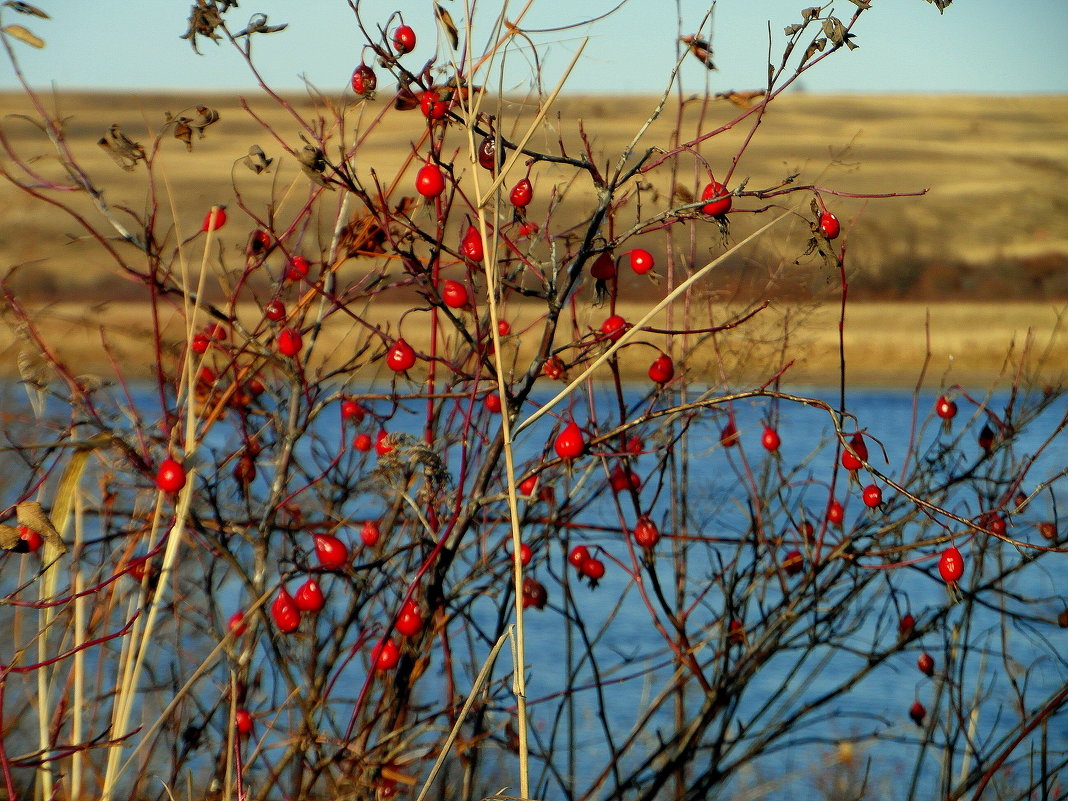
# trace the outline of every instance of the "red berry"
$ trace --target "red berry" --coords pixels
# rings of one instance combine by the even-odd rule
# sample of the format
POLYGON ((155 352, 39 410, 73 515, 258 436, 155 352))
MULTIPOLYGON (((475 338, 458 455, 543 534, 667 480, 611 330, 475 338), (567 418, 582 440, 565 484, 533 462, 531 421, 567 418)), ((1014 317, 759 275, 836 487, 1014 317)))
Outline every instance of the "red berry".
POLYGON ((935 665, 933 657, 924 651, 917 659, 917 668, 923 673, 928 676, 933 676, 935 665))
POLYGON ((702 208, 703 213, 711 216, 718 217, 724 215, 729 212, 732 206, 732 199, 725 186, 715 181, 711 181, 704 189, 701 196, 701 200, 711 200, 711 202, 705 204, 702 208), (716 201, 710 199, 719 197, 716 201))
POLYGON ((257 228, 250 236, 247 248, 248 255, 257 255, 266 251, 272 246, 272 236, 266 231, 257 228))
POLYGON ((238 709, 235 714, 235 727, 238 733, 243 736, 249 735, 253 729, 253 719, 250 713, 244 709, 238 709))
POLYGON ((806 543, 810 543, 814 540, 815 530, 813 523, 807 520, 801 520, 798 524, 797 528, 800 536, 806 543))
POLYGON ((570 460, 581 456, 585 450, 586 445, 581 430, 572 419, 565 427, 556 438, 554 445, 555 452, 561 459, 570 460))
POLYGON ((994 432, 987 423, 984 425, 978 437, 978 443, 981 448, 988 453, 993 449, 994 441, 994 432))
POLYGON ((922 726, 926 713, 926 709, 919 701, 915 701, 911 706, 909 710, 909 716, 917 726, 922 726))
POLYGON ((841 463, 844 468, 852 472, 856 471, 862 466, 862 462, 868 460, 868 450, 866 445, 860 432, 856 432, 853 436, 851 440, 848 448, 843 449, 841 457, 841 463))
POLYGON ((820 235, 828 240, 832 240, 838 237, 841 229, 840 223, 838 219, 834 214, 825 211, 820 215, 818 225, 820 235))
POLYGON ((220 229, 227 222, 227 215, 223 206, 216 206, 209 210, 206 214, 202 224, 201 232, 214 231, 220 229))
POLYGON ((1057 620, 1059 627, 1064 628, 1068 628, 1068 608, 1059 613, 1057 620))
POLYGON ((590 273, 592 277, 598 280, 603 281, 614 279, 617 275, 617 271, 614 259, 610 252, 604 251, 593 262, 590 268, 590 273))
POLYGON ((662 354, 653 361, 648 370, 649 379, 660 385, 666 384, 672 380, 675 373, 673 360, 667 354, 662 354))
POLYGON ((728 631, 730 642, 733 644, 740 644, 744 643, 745 639, 744 625, 739 619, 732 619, 728 626, 728 631))
POLYGON ((209 337, 199 332, 192 337, 190 346, 192 351, 198 355, 202 355, 208 350, 210 343, 209 337))
POLYGON ((521 543, 519 551, 520 564, 523 566, 527 566, 531 562, 533 555, 531 547, 525 543, 521 543))
POLYGON ((950 583, 957 582, 963 576, 964 570, 963 558, 958 549, 954 547, 950 547, 943 552, 940 558, 938 567, 940 575, 945 582, 950 583))
POLYGON ((982 525, 996 535, 1005 535, 1007 530, 1007 525, 1005 519, 997 513, 992 512, 982 517, 982 525))
POLYGON ((460 251, 462 256, 473 262, 481 262, 484 258, 485 253, 481 236, 478 229, 473 225, 468 225, 460 244, 460 251))
POLYGON ((360 534, 361 540, 364 545, 368 547, 373 547, 378 543, 381 537, 381 530, 377 521, 372 520, 364 521, 360 534))
POLYGON ((576 545, 570 550, 568 557, 568 561, 572 566, 581 571, 582 565, 591 557, 588 548, 583 545, 576 545))
POLYGON ((410 600, 405 602, 397 619, 395 626, 397 632, 406 637, 411 637, 418 633, 422 628, 423 622, 418 606, 414 601, 410 600))
POLYGON ((421 167, 417 173, 415 184, 417 190, 420 195, 426 198, 433 198, 438 196, 444 191, 445 185, 444 176, 439 166, 434 163, 428 162, 421 167))
POLYGON ((363 452, 367 452, 371 450, 373 444, 370 436, 365 433, 359 433, 353 440, 353 447, 357 450, 363 452))
POLYGON ((629 326, 626 320, 622 317, 618 315, 610 315, 602 324, 600 331, 605 337, 614 342, 619 340, 629 326))
POLYGON ((498 331, 498 335, 501 337, 507 337, 511 332, 511 326, 509 322, 505 320, 499 320, 497 325, 498 331))
POLYGON ((521 224, 518 230, 519 237, 528 238, 537 234, 539 230, 537 223, 530 221, 526 221, 521 224))
POLYGON ((296 256, 291 259, 288 265, 285 276, 286 280, 292 282, 296 282, 305 279, 308 275, 310 271, 310 263, 308 259, 302 256, 296 256))
POLYGON ((299 587, 294 597, 295 603, 298 609, 302 611, 316 613, 322 610, 325 606, 325 597, 319 584, 314 577, 310 577, 299 587))
POLYGON ((1057 539, 1057 531, 1056 524, 1052 521, 1042 521, 1037 524, 1037 528, 1040 535, 1044 538, 1051 541, 1057 539))
POLYGON ((785 573, 791 576, 799 574, 803 570, 804 564, 803 557, 799 549, 793 549, 786 554, 782 562, 782 567, 785 573))
POLYGON ((629 263, 632 270, 637 274, 641 275, 649 273, 654 268, 654 259, 651 253, 646 250, 638 248, 629 251, 629 263))
POLYGON ((589 557, 582 562, 579 569, 582 574, 590 579, 594 583, 605 576, 605 564, 600 560, 593 557, 589 557))
POLYGON ((237 611, 229 618, 227 626, 228 630, 233 633, 235 637, 243 635, 247 630, 247 625, 245 622, 245 617, 243 611, 237 611))
POLYGON ((396 372, 402 372, 407 370, 414 366, 416 360, 416 356, 414 351, 403 338, 398 338, 386 354, 386 365, 392 370, 396 372))
POLYGON ((646 514, 639 518, 634 527, 633 536, 636 544, 645 549, 653 548, 657 543, 661 536, 657 526, 653 522, 646 514))
POLYGON ((610 486, 616 494, 627 491, 631 489, 638 491, 641 485, 641 481, 639 477, 628 468, 626 468, 621 464, 617 464, 611 472, 609 479, 610 486))
POLYGON ((232 474, 235 479, 241 484, 245 486, 249 485, 255 480, 257 472, 255 461, 253 457, 248 453, 244 453, 235 463, 232 474))
POLYGON ((481 141, 477 153, 477 158, 480 165, 485 169, 493 171, 499 166, 496 141, 493 136, 486 136, 481 141))
POLYGON ((911 636, 915 627, 916 622, 914 617, 911 613, 907 613, 902 616, 899 622, 899 636, 902 638, 907 638, 911 636))
POLYGON ((862 495, 863 503, 870 508, 876 508, 882 504, 882 491, 876 484, 871 484, 864 487, 862 495))
POLYGON ((296 329, 286 328, 279 333, 277 340, 277 346, 279 353, 287 357, 296 357, 301 351, 303 344, 301 335, 296 329))
POLYGON ((543 609, 547 602, 547 592, 544 586, 535 579, 528 577, 524 578, 522 593, 522 605, 524 609, 532 606, 537 609, 543 609))
POLYGON ((287 316, 285 306, 283 302, 279 300, 271 300, 263 307, 264 315, 268 320, 276 322, 283 320, 287 316))
POLYGON ((518 487, 518 493, 519 495, 528 497, 533 496, 537 487, 538 477, 536 474, 521 481, 518 487))
POLYGON ((739 442, 739 434, 736 425, 732 419, 722 428, 720 436, 720 443, 724 448, 736 446, 739 442))
POLYGON ((300 621, 300 613, 292 596, 282 587, 271 606, 271 616, 280 631, 284 633, 291 633, 299 627, 300 621))
POLYGON ((434 89, 430 89, 422 92, 420 95, 420 108, 424 116, 429 120, 440 120, 448 113, 448 102, 442 99, 438 91, 434 89))
POLYGON ((391 639, 385 639, 378 642, 371 651, 371 661, 375 670, 382 671, 388 670, 393 668, 398 664, 400 655, 399 648, 396 643, 391 639))
POLYGON ((467 289, 462 283, 451 280, 446 280, 442 286, 441 291, 442 298, 446 306, 456 309, 461 309, 467 307, 469 303, 469 295, 467 289))
POLYGON ((632 435, 627 441, 625 445, 625 449, 627 453, 633 456, 640 456, 644 450, 644 444, 640 437, 636 435, 632 435))
POLYGON ((844 520, 844 508, 842 504, 835 499, 832 499, 828 505, 827 514, 827 520, 832 524, 840 526, 844 520))
POLYGON ((935 411, 937 416, 945 420, 950 420, 956 415, 958 410, 957 405, 954 401, 944 396, 940 396, 936 401, 935 406, 935 411))
POLYGON ((353 73, 351 83, 354 92, 359 96, 366 96, 372 94, 376 88, 377 84, 377 78, 375 72, 369 67, 364 64, 360 64, 353 73))
POLYGON ((486 395, 484 401, 485 406, 487 410, 494 414, 499 414, 502 409, 502 403, 499 393, 494 392, 486 395))
POLYGON ((35 552, 43 545, 43 537, 36 530, 20 524, 17 528, 19 537, 24 546, 25 550, 19 548, 19 552, 35 552))
POLYGON ((518 181, 512 189, 509 196, 511 204, 518 208, 525 208, 532 200, 533 189, 529 178, 524 177, 518 181))
POLYGON ((393 44, 394 48, 398 54, 404 54, 414 50, 416 43, 416 36, 414 31, 409 25, 401 25, 395 30, 393 38, 393 44))
POLYGON ((543 366, 543 374, 547 377, 553 380, 558 380, 564 378, 566 374, 565 366, 559 357, 554 355, 549 357, 545 362, 543 366))
POLYGON ((349 558, 348 548, 338 537, 328 534, 315 534, 314 539, 316 553, 321 565, 327 569, 338 569, 347 563, 349 558))
POLYGON ((346 399, 341 402, 340 410, 342 419, 348 421, 352 421, 356 424, 360 423, 364 420, 366 412, 362 406, 356 401, 352 399, 346 399))
POLYGON ((765 426, 763 432, 761 441, 764 448, 770 452, 777 452, 781 444, 781 439, 776 430, 770 426, 765 426))
POLYGON ((186 480, 186 475, 184 467, 177 461, 172 458, 166 458, 160 464, 156 478, 156 484, 159 489, 165 492, 174 493, 178 492, 185 486, 186 480))
POLYGON ((394 447, 393 440, 387 431, 383 430, 378 433, 375 440, 374 447, 378 456, 382 457, 393 451, 394 447))

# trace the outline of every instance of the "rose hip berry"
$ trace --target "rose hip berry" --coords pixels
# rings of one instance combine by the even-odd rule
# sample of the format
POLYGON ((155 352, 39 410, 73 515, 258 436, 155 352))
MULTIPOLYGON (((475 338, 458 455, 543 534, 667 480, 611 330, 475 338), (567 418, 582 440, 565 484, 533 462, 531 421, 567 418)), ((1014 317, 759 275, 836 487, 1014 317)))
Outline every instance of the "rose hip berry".
POLYGON ((565 427, 556 438, 554 445, 554 450, 561 459, 570 460, 581 456, 585 450, 586 445, 581 430, 572 419, 565 427))
POLYGON ((224 206, 215 206, 207 212, 203 221, 201 230, 202 232, 215 231, 224 226, 228 218, 224 206))
POLYGON ((467 289, 462 283, 452 280, 446 280, 442 286, 441 291, 442 299, 446 306, 456 309, 461 309, 467 307, 469 303, 469 295, 467 289))
POLYGON ((315 534, 314 539, 316 553, 320 563, 325 569, 338 569, 347 563, 349 558, 348 548, 338 537, 328 534, 315 534))
POLYGON ((533 194, 533 189, 529 178, 524 177, 517 182, 510 192, 509 198, 512 205, 518 208, 524 208, 529 205, 532 200, 533 194))
POLYGON ((279 334, 277 340, 277 349, 283 356, 290 357, 296 357, 301 351, 303 344, 301 335, 296 329, 290 328, 285 328, 279 334))
POLYGON ((295 604, 299 610, 307 612, 316 613, 322 610, 325 606, 325 597, 319 584, 314 577, 310 577, 299 587, 294 597, 295 604))
POLYGON ((725 186, 715 181, 713 181, 705 186, 700 199, 710 201, 703 206, 701 210, 704 214, 715 217, 721 217, 731 210, 732 204, 732 199, 725 186), (712 200, 714 197, 719 199, 712 200))
POLYGON ((662 386, 668 383, 674 378, 675 372, 673 360, 667 354, 661 354, 653 361, 648 370, 648 375, 651 381, 662 386))
POLYGON ((833 498, 828 505, 827 513, 826 517, 829 522, 834 525, 839 526, 844 522, 844 508, 842 504, 833 498))
POLYGON ((531 607, 538 609, 543 609, 547 603, 547 592, 544 586, 534 578, 525 576, 522 591, 522 605, 524 609, 531 607))
POLYGON ((175 493, 179 491, 186 485, 186 473, 184 467, 177 461, 172 458, 166 458, 161 462, 156 475, 156 486, 164 492, 175 493))
POLYGON ((299 627, 300 621, 300 612, 292 596, 282 587, 270 608, 271 616, 279 630, 285 633, 291 633, 299 627))
POLYGON ((375 670, 380 671, 385 671, 393 668, 398 664, 400 653, 398 645, 391 639, 384 639, 375 645, 371 653, 371 661, 375 670))
POLYGON ((575 545, 568 554, 568 563, 580 571, 583 563, 591 557, 587 547, 583 545, 575 545))
POLYGON ((483 261, 485 254, 482 239, 477 228, 473 225, 468 225, 460 244, 460 254, 470 261, 478 263, 483 261))
POLYGON ((378 543, 381 537, 381 530, 377 521, 369 520, 362 525, 360 534, 361 542, 368 547, 373 547, 378 543))
POLYGON ((911 706, 909 710, 909 716, 917 726, 922 726, 926 713, 926 709, 919 701, 915 701, 911 706))
POLYGON ((834 214, 825 211, 820 215, 818 226, 820 235, 828 240, 832 240, 838 237, 840 233, 841 227, 839 220, 834 214))
POLYGON ((393 37, 393 44, 394 48, 398 54, 405 54, 414 50, 416 45, 416 35, 413 29, 407 25, 401 25, 395 31, 393 37))
POLYGON ((639 518, 634 527, 633 536, 636 544, 643 549, 651 549, 656 545, 661 536, 658 528, 652 520, 646 514, 639 518))
POLYGON ((870 508, 876 508, 882 504, 882 491, 876 484, 871 484, 864 487, 862 494, 863 503, 870 508))
POLYGON ((957 405, 953 400, 941 395, 936 401, 935 406, 935 412, 938 417, 944 420, 950 420, 956 416, 958 410, 957 405))
POLYGON ((847 470, 854 472, 862 467, 862 462, 868 460, 868 450, 861 433, 857 431, 852 437, 849 446, 842 451, 841 458, 841 464, 847 470))
POLYGON ((429 162, 421 167, 417 173, 415 184, 417 192, 425 198, 429 199, 439 196, 444 191, 445 185, 444 175, 437 164, 429 162))
POLYGON ((386 365, 395 372, 402 372, 407 370, 414 366, 416 360, 416 356, 414 351, 403 338, 398 338, 386 354, 386 365))
POLYGON ((643 275, 649 273, 653 268, 655 264, 652 254, 648 251, 643 249, 638 248, 629 251, 628 256, 629 265, 636 274, 643 275))
POLYGON ((940 558, 938 566, 940 575, 947 584, 951 584, 960 580, 964 573, 964 565, 962 556, 958 549, 954 547, 950 547, 943 552, 940 558))
POLYGON ((762 446, 768 451, 773 453, 777 451, 781 444, 781 439, 776 430, 770 426, 765 426, 761 440, 762 446))
POLYGON ((36 552, 43 544, 43 538, 40 533, 33 529, 20 524, 17 528, 19 538, 23 546, 16 549, 22 552, 36 552))
POLYGON ((244 709, 238 709, 235 713, 235 727, 239 735, 246 736, 252 732, 253 728, 253 719, 250 713, 244 709))
POLYGON ((628 327, 628 324, 624 318, 619 315, 610 315, 602 324, 599 331, 606 337, 613 342, 617 341, 621 338, 628 327))
POLYGON ((446 116, 448 109, 448 102, 442 99, 438 91, 434 89, 430 89, 422 92, 420 95, 420 110, 427 119, 432 121, 441 119, 446 116))
POLYGON ((264 315, 267 319, 273 322, 277 322, 286 318, 286 309, 284 303, 279 300, 271 300, 263 307, 264 315))
POLYGON ((352 75, 351 84, 354 91, 358 96, 365 97, 371 95, 377 87, 377 78, 375 72, 371 68, 364 64, 360 64, 355 70, 352 75))
POLYGON ((917 668, 923 673, 928 676, 932 676, 935 668, 934 658, 929 654, 923 651, 917 659, 917 668))
POLYGON ((739 442, 739 433, 733 420, 727 422, 725 426, 721 429, 720 438, 720 445, 726 448, 737 446, 739 442))
POLYGON ((907 638, 911 636, 914 630, 916 622, 914 617, 911 613, 907 613, 900 618, 898 626, 900 638, 907 638))
POLYGON ((423 624, 423 620, 417 604, 413 600, 409 600, 404 603, 395 625, 397 632, 406 637, 412 637, 422 629, 423 624))

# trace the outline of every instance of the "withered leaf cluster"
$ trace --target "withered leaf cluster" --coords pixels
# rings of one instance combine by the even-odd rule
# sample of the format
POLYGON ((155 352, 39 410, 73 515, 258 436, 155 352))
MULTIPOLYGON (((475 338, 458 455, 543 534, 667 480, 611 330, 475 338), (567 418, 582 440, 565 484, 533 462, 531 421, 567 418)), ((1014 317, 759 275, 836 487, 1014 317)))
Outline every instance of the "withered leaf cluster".
POLYGON ((332 190, 333 188, 323 175, 329 164, 323 150, 311 144, 306 144, 297 154, 303 173, 316 184, 332 190))
POLYGON ((124 171, 133 171, 139 161, 144 160, 146 156, 145 151, 142 145, 129 139, 122 131, 120 125, 116 123, 111 125, 102 138, 98 140, 98 145, 103 148, 124 171))
POLYGON ((51 19, 49 15, 44 11, 28 3, 17 0, 7 0, 2 5, 20 13, 45 19, 51 19))
POLYGON ((170 112, 166 112, 166 124, 174 127, 174 137, 185 143, 187 151, 192 151, 192 135, 195 130, 201 140, 205 137, 205 129, 219 120, 219 115, 217 110, 201 105, 195 107, 193 116, 187 116, 182 112, 175 118, 170 112))
POLYGON ((267 157, 261 146, 253 145, 248 149, 248 154, 242 159, 242 163, 254 173, 259 174, 269 169, 273 161, 273 159, 267 157))
POLYGON ((235 34, 235 38, 245 37, 257 33, 266 34, 279 32, 288 28, 288 23, 276 25, 269 25, 267 15, 262 13, 257 13, 251 17, 246 28, 235 34))
POLYGON ((188 30, 179 38, 189 40, 194 51, 200 55, 196 37, 201 36, 209 38, 217 42, 222 38, 215 30, 224 23, 222 15, 231 5, 236 7, 237 3, 229 0, 221 0, 221 4, 213 0, 196 0, 196 3, 192 6, 188 20, 188 30))

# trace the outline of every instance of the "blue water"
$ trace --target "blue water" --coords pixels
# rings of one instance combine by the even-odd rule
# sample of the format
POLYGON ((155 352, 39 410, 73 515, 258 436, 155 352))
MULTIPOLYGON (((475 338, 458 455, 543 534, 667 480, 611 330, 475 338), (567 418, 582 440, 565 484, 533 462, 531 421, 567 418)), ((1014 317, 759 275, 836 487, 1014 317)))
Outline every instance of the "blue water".
MULTIPOLYGON (((1053 622, 1067 602, 1062 554, 1046 555, 1013 576, 1006 609, 1019 615, 1007 620, 996 607, 965 616, 963 603, 950 606, 933 558, 879 573, 837 617, 825 621, 819 613, 850 593, 849 573, 824 590, 825 602, 796 619, 765 617, 799 585, 798 577, 755 582, 756 593, 745 595, 746 580, 727 590, 719 578, 732 559, 739 573, 774 571, 766 541, 779 537, 776 559, 793 546, 804 550, 806 561, 829 552, 839 532, 820 526, 834 472, 835 450, 827 412, 810 406, 762 398, 731 405, 743 447, 724 449, 719 442, 728 407, 702 410, 688 421, 689 506, 676 509, 666 488, 648 480, 659 459, 684 456, 678 445, 656 436, 654 423, 640 428, 648 452, 635 460, 642 507, 666 534, 650 563, 673 606, 675 555, 688 554, 688 581, 679 603, 691 611, 685 629, 709 682, 747 660, 759 663, 753 678, 734 686, 721 718, 728 744, 719 763, 730 769, 728 787, 738 794, 770 781, 772 790, 809 794, 817 780, 849 771, 830 759, 839 740, 856 738, 853 767, 871 757, 873 782, 888 782, 884 795, 904 799, 915 764, 921 764, 917 798, 939 796, 939 769, 946 737, 940 726, 975 714, 973 737, 988 756, 1019 721, 1019 702, 1030 712, 1068 680, 1068 632, 1053 622), (875 652, 897 642, 896 620, 906 610, 923 626, 938 617, 931 630, 810 715, 805 705, 836 689, 875 652), (763 512, 765 544, 756 547, 744 487, 774 480, 782 471, 783 486, 763 512), (764 724, 795 720, 796 732, 744 767, 732 768, 764 724), (918 745, 923 731, 908 720, 908 708, 917 699, 938 722, 926 751, 918 745), (785 632, 793 646, 765 659, 754 658, 768 630, 785 632), (771 457, 759 446, 763 423, 771 418, 783 439, 779 457, 771 457), (828 542, 822 552, 799 541, 794 524, 804 516, 828 542), (723 625, 731 617, 744 621, 748 642, 724 648, 723 625), (805 639, 828 627, 844 633, 833 650, 805 639), (914 663, 922 649, 936 656, 936 677, 924 677, 914 663), (674 538, 673 519, 683 525, 690 539, 674 538)), ((676 730, 671 702, 651 714, 635 744, 612 760, 609 739, 619 749, 677 667, 627 566, 637 568, 639 555, 620 532, 620 508, 607 490, 599 451, 577 462, 554 501, 554 509, 575 508, 578 531, 538 521, 551 511, 546 503, 520 501, 524 539, 536 549, 530 572, 548 588, 549 607, 527 613, 527 691, 534 728, 534 797, 582 796, 603 770, 636 771, 657 740, 669 740, 676 730), (608 565, 597 589, 586 586, 563 561, 571 541, 584 543, 608 565), (596 642, 597 670, 584 657, 583 638, 596 642), (566 744, 567 714, 573 714, 575 748, 566 744), (556 747, 552 770, 538 755, 551 744, 556 747), (579 614, 585 634, 564 621, 579 614), (573 778, 566 778, 569 753, 576 756, 573 778)), ((1015 475, 1026 494, 1068 465, 1066 437, 1045 441, 1068 410, 1060 399, 992 459, 980 461, 976 435, 983 419, 976 406, 958 399, 962 411, 948 432, 930 415, 935 395, 874 390, 849 393, 848 410, 867 436, 871 463, 893 480, 908 483, 909 468, 949 444, 948 457, 933 468, 937 478, 974 470, 976 480, 938 501, 963 518, 972 518, 1008 489, 988 478, 999 472, 1015 475)), ((459 690, 463 692, 494 639, 501 608, 508 609, 508 577, 500 557, 507 546, 507 528, 487 525, 483 547, 458 559, 450 580, 475 594, 464 611, 473 626, 456 621, 450 630, 459 690), (481 558, 499 559, 490 573, 481 558)), ((846 505, 846 530, 863 532, 858 541, 875 550, 893 542, 914 543, 949 532, 959 535, 968 570, 964 587, 976 586, 999 559, 1017 558, 1012 546, 967 538, 957 523, 944 530, 921 515, 902 516, 912 505, 885 486, 882 515, 868 512, 843 471, 838 471, 834 495, 846 505), (903 521, 892 530, 879 530, 887 519, 903 521)), ((389 498, 381 486, 364 480, 349 488, 336 511, 353 525, 338 534, 355 545, 360 522, 383 515, 389 498)), ((1024 513, 1010 517, 1009 536, 1041 544, 1033 525, 1068 507, 1064 476, 1038 492, 1024 513)), ((298 452, 308 463, 329 464, 340 446, 336 408, 327 408, 298 452)), ((366 660, 359 657, 338 676, 330 727, 344 728, 353 700, 366 679, 366 660)), ((519 437, 516 456, 520 471, 540 463, 551 450, 553 416, 546 416, 519 437)), ((487 719, 498 724, 512 713, 509 649, 504 650, 495 673, 487 719)), ((394 410, 381 402, 367 402, 369 410, 392 414, 386 428, 419 437, 425 402, 394 410)), ((416 697, 433 706, 442 693, 439 654, 417 685, 416 697)), ((209 434, 204 453, 229 453, 237 444, 232 417, 209 434)), ((182 602, 196 607, 198 573, 214 566, 195 550, 184 568, 192 572, 182 602)), ((241 587, 224 579, 216 588, 222 618, 242 603, 241 587)), ((1063 755, 1068 748, 1066 716, 1058 715, 1046 731, 1050 751, 1063 755)), ((444 454, 454 492, 461 492, 459 438, 444 454)), ((618 421, 612 396, 594 396, 602 431, 618 421)), ((638 391, 626 395, 627 420, 655 406, 638 391)), ((196 640, 160 654, 194 665, 196 640)), ((277 687, 249 699, 250 708, 279 703, 286 693, 277 687)), ((686 687, 686 713, 697 710, 704 697, 693 679, 686 687)), ((515 763, 507 751, 493 752, 502 772, 514 785, 515 763)), ((955 774, 968 757, 959 736, 947 761, 955 774)), ((138 387, 133 404, 149 410, 159 397, 138 387)), ((327 595, 348 592, 340 577, 324 577, 327 595)), ((890 557, 859 559, 857 571, 887 566, 890 557)), ((907 557, 936 555, 944 544, 909 549, 907 557)), ((988 408, 1003 416, 1008 395, 987 398, 988 408)), ((390 609, 402 586, 392 586, 379 601, 390 609)), ((271 474, 262 467, 252 491, 264 491, 271 474)), ((802 393, 837 406, 836 392, 802 393)), ((9 560, 0 570, 5 592, 13 583, 9 560)), ((608 796, 615 780, 611 773, 594 797, 608 796)), ((160 640, 170 642, 183 630, 167 625, 160 640)), ((582 425, 589 419, 586 405, 570 410, 582 425)), ((328 637, 329 613, 318 621, 319 638, 328 637)), ((634 523, 629 499, 623 498, 623 520, 634 523)), ((651 575, 641 573, 641 587, 652 594, 651 575)), ((1013 753, 1025 758, 1033 738, 1013 753)), ((709 763, 704 754, 693 762, 698 771, 709 763)), ((655 622, 668 626, 662 609, 655 622)))

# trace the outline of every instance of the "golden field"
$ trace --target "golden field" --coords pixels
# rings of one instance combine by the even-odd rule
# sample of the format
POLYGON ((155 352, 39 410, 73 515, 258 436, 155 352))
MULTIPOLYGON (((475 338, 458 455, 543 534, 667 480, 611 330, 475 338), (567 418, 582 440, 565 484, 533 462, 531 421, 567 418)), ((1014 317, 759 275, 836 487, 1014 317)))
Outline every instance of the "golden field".
MULTIPOLYGON (((1057 380, 1068 364, 1068 344, 1057 323, 1068 299, 1068 205, 1063 188, 1068 168, 1068 97, 890 96, 820 96, 798 94, 781 97, 769 110, 729 183, 768 188, 796 172, 794 183, 847 193, 907 193, 928 190, 925 196, 874 200, 823 195, 845 224, 851 273, 845 342, 849 381, 911 385, 930 349, 929 381, 989 381, 1001 374, 1010 344, 1044 354, 1040 380, 1057 380)), ((247 99, 251 114, 232 96, 71 94, 43 99, 65 121, 64 141, 125 226, 154 213, 165 253, 196 231, 211 204, 227 204, 231 221, 222 232, 207 295, 218 297, 221 275, 238 265, 251 223, 238 207, 242 202, 260 214, 271 204, 278 229, 296 218, 310 186, 273 136, 299 149, 299 126, 287 110, 258 95, 247 99), (168 111, 177 114, 200 102, 218 109, 221 118, 190 151, 169 137, 161 138, 150 181, 144 165, 125 173, 95 143, 113 122, 150 149, 168 111), (256 177, 238 163, 253 143, 277 158, 272 172, 256 177)), ((5 182, 0 183, 0 273, 34 312, 56 348, 92 372, 107 373, 100 331, 127 368, 153 359, 141 290, 119 274, 77 219, 5 182)), ((720 354, 690 360, 693 371, 723 364, 737 379, 759 377, 783 360, 798 360, 788 374, 796 382, 827 383, 838 376, 836 280, 826 266, 802 254, 809 229, 797 215, 704 282, 698 293, 719 320, 765 297, 773 304, 750 324, 719 340, 720 354), (762 344, 776 338, 789 320, 789 348, 784 355, 762 344)), ((359 140, 356 174, 368 186, 378 179, 393 203, 411 191, 412 150, 425 150, 420 112, 400 113, 379 102, 339 109, 292 98, 302 116, 344 121, 343 141, 359 140), (407 169, 395 187, 388 182, 407 169)), ((532 148, 577 152, 580 119, 600 160, 613 163, 656 104, 653 97, 563 97, 532 137, 532 148)), ((5 155, 3 167, 15 181, 71 185, 42 132, 17 115, 32 112, 23 95, 2 95, 6 146, 26 163, 24 172, 5 155)), ((634 149, 668 148, 676 124, 687 137, 725 124, 740 113, 727 103, 693 100, 681 112, 671 103, 634 149)), ((530 215, 539 220, 551 187, 568 190, 558 214, 581 213, 595 193, 561 168, 538 163, 532 173, 538 199, 530 215)), ((747 120, 702 145, 701 154, 721 174, 752 126, 747 120)), ((667 206, 667 167, 646 176, 641 212, 647 215, 667 206)), ((41 190, 44 196, 69 204, 92 225, 115 235, 83 193, 41 190)), ((512 98, 495 105, 507 136, 517 136, 534 106, 512 98)), ((673 257, 685 268, 697 267, 722 252, 723 243, 711 236, 673 257)), ((389 326, 404 309, 404 298, 376 304, 369 317, 389 326)), ((356 281, 376 264, 362 257, 339 267, 339 285, 356 281)), ((334 221, 325 217, 301 233, 309 249, 328 239, 334 221)), ((9 330, 0 331, 0 367, 12 373, 16 350, 9 330)), ((769 217, 731 214, 734 242, 769 217)), ((460 134, 449 134, 457 172, 469 170, 460 134)), ((704 182, 692 158, 677 163, 696 189, 704 182)), ((632 297, 659 291, 631 281, 622 292, 630 310, 632 297)), ((784 207, 807 213, 807 191, 786 200, 784 207)), ((644 370, 650 350, 637 347, 629 369, 644 370)), ((351 332, 328 325, 322 336, 343 344, 351 332)), ((137 252, 112 239, 118 253, 139 269, 137 252)), ((595 327, 604 310, 589 310, 580 323, 595 327)), ((182 255, 195 265, 203 254, 196 243, 182 255)), ((734 204, 741 212, 761 205, 748 197, 734 204)), ((661 261, 664 245, 644 243, 661 261)), ((322 207, 329 215, 339 204, 332 196, 322 207)), ((167 333, 180 337, 180 326, 172 319, 167 333)), ((636 217, 632 205, 622 215, 629 225, 636 217)), ((530 309, 512 309, 520 322, 530 309)))

